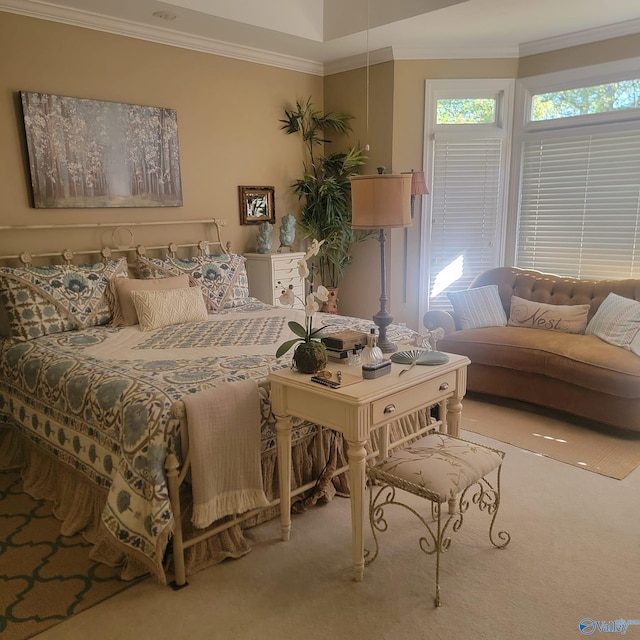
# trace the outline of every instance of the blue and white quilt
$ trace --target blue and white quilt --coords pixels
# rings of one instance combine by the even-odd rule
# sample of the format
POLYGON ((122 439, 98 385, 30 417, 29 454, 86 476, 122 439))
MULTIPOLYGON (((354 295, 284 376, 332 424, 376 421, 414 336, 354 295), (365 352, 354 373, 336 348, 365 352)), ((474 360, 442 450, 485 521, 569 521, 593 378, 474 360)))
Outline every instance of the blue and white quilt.
MULTIPOLYGON (((291 320, 303 321, 302 311, 267 306, 253 299, 248 305, 208 315, 208 321, 174 325, 143 333, 138 326, 112 328, 101 326, 47 335, 33 340, 0 339, 0 423, 14 425, 33 442, 108 491, 107 503, 102 516, 105 526, 118 543, 142 558, 157 575, 163 575, 162 564, 166 542, 175 525, 168 495, 164 464, 170 442, 180 442, 176 422, 169 419, 172 404, 186 395, 227 382, 249 379, 264 380, 270 371, 291 365, 291 352, 278 360, 274 355, 279 344, 293 337, 286 323, 291 320)), ((318 312, 314 326, 327 325, 327 330, 358 329, 368 331, 373 322, 318 312)), ((275 447, 275 431, 268 396, 263 399, 262 451, 275 447)), ((388 334, 392 340, 410 340, 413 332, 392 326, 388 334)), ((294 438, 303 438, 315 427, 306 423, 297 423, 294 438)))

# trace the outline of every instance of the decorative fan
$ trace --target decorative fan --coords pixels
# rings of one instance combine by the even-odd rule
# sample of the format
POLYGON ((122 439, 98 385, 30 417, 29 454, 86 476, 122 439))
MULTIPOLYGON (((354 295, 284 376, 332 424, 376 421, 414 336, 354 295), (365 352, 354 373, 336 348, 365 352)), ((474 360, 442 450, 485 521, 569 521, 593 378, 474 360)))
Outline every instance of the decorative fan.
POLYGON ((396 363, 409 365, 415 363, 418 365, 439 365, 447 363, 449 359, 448 355, 442 352, 417 349, 410 350, 393 353, 390 357, 391 361, 396 363))

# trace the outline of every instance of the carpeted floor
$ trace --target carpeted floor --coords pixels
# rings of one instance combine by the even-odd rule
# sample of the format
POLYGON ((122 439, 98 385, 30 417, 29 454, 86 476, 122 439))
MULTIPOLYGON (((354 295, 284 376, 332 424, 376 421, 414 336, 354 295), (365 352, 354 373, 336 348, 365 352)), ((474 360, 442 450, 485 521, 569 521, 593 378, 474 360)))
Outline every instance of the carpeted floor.
POLYGON ((116 570, 89 560, 90 545, 81 536, 65 537, 60 534, 60 522, 53 516, 51 503, 43 500, 34 500, 23 492, 19 471, 0 472, 0 637, 4 640, 25 640, 133 585, 119 580, 116 570))
MULTIPOLYGON (((278 518, 247 531, 254 550, 244 558, 215 566, 189 577, 189 587, 177 592, 148 579, 44 631, 37 640, 138 640, 142 638, 208 640, 279 640, 293 638, 318 640, 560 640, 584 637, 578 626, 621 620, 631 622, 625 637, 640 637, 640 620, 638 559, 640 552, 640 510, 636 507, 640 484, 640 471, 636 470, 620 481, 470 432, 474 420, 505 421, 513 426, 532 419, 529 412, 513 413, 498 405, 481 406, 469 398, 463 413, 462 436, 506 451, 502 477, 502 502, 496 527, 510 531, 512 542, 504 551, 493 548, 487 538, 488 516, 472 507, 461 530, 453 535, 451 548, 442 558, 441 579, 443 607, 433 608, 434 558, 422 555, 418 547, 419 527, 411 515, 400 509, 390 516, 390 529, 381 539, 380 557, 365 572, 364 582, 353 582, 350 563, 350 500, 339 498, 294 517, 291 542, 281 542, 278 518)), ((406 500, 417 509, 424 509, 423 501, 409 495, 406 500)), ((0 607, 4 602, 4 585, 0 583, 0 607)), ((372 542, 368 528, 364 533, 367 546, 372 542)))
POLYGON ((538 454, 616 479, 623 479, 640 465, 640 433, 609 427, 589 421, 559 414, 550 410, 511 400, 485 397, 477 394, 470 394, 465 397, 463 414, 464 426, 467 430, 507 443, 538 454))
MULTIPOLYGON (((419 530, 413 517, 400 509, 390 519, 390 529, 381 540, 381 556, 365 571, 364 582, 353 582, 350 564, 350 508, 348 499, 339 498, 294 517, 291 541, 282 543, 277 519, 250 530, 253 549, 247 556, 215 566, 190 577, 188 587, 177 592, 148 580, 46 631, 39 640, 139 640, 146 637, 156 640, 298 640, 567 640, 583 638, 578 626, 584 618, 595 622, 640 619, 640 573, 637 568, 640 548, 639 470, 619 481, 513 447, 463 430, 462 436, 506 450, 502 479, 502 502, 497 526, 510 532, 513 540, 504 551, 490 546, 487 535, 488 517, 474 506, 441 562, 442 608, 433 608, 434 558, 422 555, 418 547, 419 530)), ((640 626, 630 626, 624 638, 640 639, 640 626)), ((418 509, 423 501, 408 497, 418 509)), ((592 637, 618 636, 597 632, 592 637)))

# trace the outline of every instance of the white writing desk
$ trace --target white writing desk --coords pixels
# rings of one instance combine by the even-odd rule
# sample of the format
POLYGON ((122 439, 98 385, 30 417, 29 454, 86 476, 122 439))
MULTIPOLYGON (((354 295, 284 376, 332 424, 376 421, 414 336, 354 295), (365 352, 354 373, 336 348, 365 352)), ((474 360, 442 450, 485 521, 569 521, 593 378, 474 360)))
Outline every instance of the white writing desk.
MULTIPOLYGON (((365 469, 366 454, 365 445, 371 431, 386 425, 391 421, 446 400, 446 414, 444 424, 449 435, 458 436, 463 397, 466 391, 466 370, 470 361, 464 356, 449 354, 449 363, 436 366, 416 366, 402 376, 398 375, 407 365, 392 364, 391 373, 372 380, 364 380, 335 390, 310 381, 311 376, 286 369, 279 370, 270 374, 272 409, 276 419, 277 445, 282 537, 285 541, 289 540, 291 528, 291 416, 304 419, 342 433, 348 445, 349 476, 351 503, 353 568, 355 581, 362 581, 364 566, 364 535, 363 528, 366 484, 365 469)), ((351 367, 330 363, 326 368, 334 374, 337 370, 360 375, 360 367, 351 367)), ((385 435, 380 451, 381 458, 387 455, 387 439, 385 435)))

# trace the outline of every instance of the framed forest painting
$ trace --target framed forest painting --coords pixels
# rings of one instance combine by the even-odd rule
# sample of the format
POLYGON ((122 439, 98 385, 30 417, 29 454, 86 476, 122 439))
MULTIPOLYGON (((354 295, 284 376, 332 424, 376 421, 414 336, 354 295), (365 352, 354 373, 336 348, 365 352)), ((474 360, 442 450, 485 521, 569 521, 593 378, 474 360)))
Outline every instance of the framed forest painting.
POLYGON ((169 207, 182 206, 182 196, 176 111, 172 109, 84 99, 23 91, 21 96, 34 208, 154 207, 169 207))

